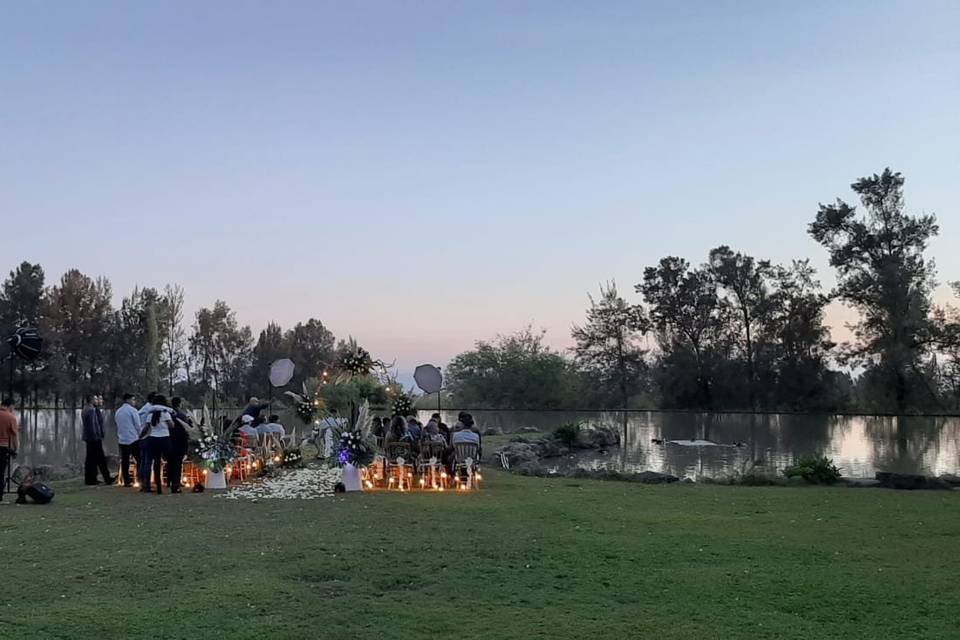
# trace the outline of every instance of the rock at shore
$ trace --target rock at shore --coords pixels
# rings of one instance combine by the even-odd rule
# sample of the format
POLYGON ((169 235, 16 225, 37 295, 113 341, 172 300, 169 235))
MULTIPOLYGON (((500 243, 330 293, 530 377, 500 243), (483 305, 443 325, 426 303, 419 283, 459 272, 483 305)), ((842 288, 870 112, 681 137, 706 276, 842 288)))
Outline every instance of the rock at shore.
POLYGON ((503 431, 499 428, 495 427, 487 427, 483 432, 483 436, 496 436, 503 435, 503 431))
POLYGON ((888 488, 903 490, 942 489, 952 489, 952 486, 947 482, 938 478, 914 474, 910 474, 880 471, 875 473, 875 477, 881 486, 888 488))
POLYGON ((533 444, 525 442, 512 442, 499 449, 499 453, 506 455, 510 465, 512 466, 535 461, 540 458, 540 448, 533 444))

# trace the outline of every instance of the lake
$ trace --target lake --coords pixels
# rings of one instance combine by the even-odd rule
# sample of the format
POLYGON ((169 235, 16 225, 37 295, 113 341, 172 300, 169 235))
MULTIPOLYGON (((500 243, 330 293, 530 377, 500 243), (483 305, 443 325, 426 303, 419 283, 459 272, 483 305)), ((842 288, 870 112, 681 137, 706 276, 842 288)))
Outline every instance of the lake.
MULTIPOLYGON (((935 475, 960 472, 960 417, 901 417, 677 412, 479 411, 470 411, 481 428, 497 427, 508 433, 518 433, 526 426, 549 432, 566 422, 609 426, 623 432, 626 421, 626 446, 605 454, 595 453, 580 454, 574 459, 548 460, 550 464, 633 471, 653 470, 683 477, 721 476, 744 468, 755 460, 778 469, 787 467, 800 457, 812 455, 831 457, 844 475, 872 477, 877 470, 935 475), (684 446, 652 443, 654 439, 663 441, 704 439, 723 445, 739 443, 743 446, 684 446)), ((444 411, 444 422, 456 423, 456 411, 444 411)), ((430 411, 420 412, 420 419, 429 418, 430 411)))
MULTIPOLYGON (((471 412, 481 429, 496 427, 507 433, 520 433, 526 426, 548 432, 565 423, 603 425, 626 431, 625 446, 604 454, 592 452, 569 459, 550 460, 554 464, 633 471, 652 470, 684 477, 717 476, 741 469, 755 459, 782 470, 801 456, 822 455, 833 459, 845 476, 871 476, 878 470, 929 474, 960 473, 960 417, 895 417, 716 413, 652 412, 518 411, 475 411, 471 412), (709 440, 724 446, 742 442, 741 447, 721 446, 698 447, 653 444, 652 440, 709 440)), ((79 411, 42 409, 26 411, 21 417, 22 440, 20 461, 34 464, 82 463, 84 447, 80 437, 79 411)), ((115 428, 109 411, 107 415, 107 453, 116 453, 115 428)), ((444 422, 455 424, 457 410, 444 410, 444 422)), ((287 425, 306 435, 307 430, 291 418, 287 425)), ((420 411, 421 420, 429 419, 430 411, 420 411)))

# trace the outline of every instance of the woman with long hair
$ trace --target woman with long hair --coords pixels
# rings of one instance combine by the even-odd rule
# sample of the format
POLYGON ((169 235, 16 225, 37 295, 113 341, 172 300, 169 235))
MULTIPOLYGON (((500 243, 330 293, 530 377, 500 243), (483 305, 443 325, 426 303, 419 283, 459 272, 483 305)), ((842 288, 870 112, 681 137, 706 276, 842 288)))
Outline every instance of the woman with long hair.
MULTIPOLYGON (((141 433, 141 437, 146 439, 147 445, 153 465, 153 473, 157 495, 162 494, 163 481, 162 476, 162 469, 163 459, 170 459, 170 429, 173 424, 171 410, 167 405, 166 397, 158 394, 154 397, 148 422, 141 433)), ((144 474, 144 485, 140 491, 151 493, 150 476, 149 468, 144 474)))

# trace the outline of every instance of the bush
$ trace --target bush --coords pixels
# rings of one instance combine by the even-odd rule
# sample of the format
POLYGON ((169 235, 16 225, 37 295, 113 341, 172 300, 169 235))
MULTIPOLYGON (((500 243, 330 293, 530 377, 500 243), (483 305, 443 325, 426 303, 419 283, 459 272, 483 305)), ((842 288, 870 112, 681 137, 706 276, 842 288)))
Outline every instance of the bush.
POLYGON ((569 423, 556 428, 553 433, 553 437, 564 444, 568 447, 573 447, 577 440, 580 429, 579 424, 569 423))
POLYGON ((799 477, 803 478, 806 482, 813 484, 822 484, 826 485, 835 484, 840 478, 840 469, 835 466, 832 460, 825 457, 807 457, 801 459, 794 465, 785 469, 784 474, 787 478, 799 477))

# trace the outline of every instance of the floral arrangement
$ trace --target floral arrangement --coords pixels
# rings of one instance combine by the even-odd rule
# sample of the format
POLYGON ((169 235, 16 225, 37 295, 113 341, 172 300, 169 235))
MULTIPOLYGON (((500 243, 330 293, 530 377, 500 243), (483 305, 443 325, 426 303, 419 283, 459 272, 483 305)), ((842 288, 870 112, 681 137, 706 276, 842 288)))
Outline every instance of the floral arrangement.
POLYGON ((297 467, 302 463, 303 459, 302 453, 299 447, 296 447, 287 449, 283 452, 281 465, 284 467, 297 467))
POLYGON ((369 353, 364 349, 360 347, 356 347, 354 351, 343 355, 338 364, 339 369, 353 376, 358 376, 367 375, 372 367, 373 361, 369 353))
POLYGON ((231 441, 235 429, 229 429, 222 434, 211 433, 202 423, 197 427, 198 437, 192 442, 191 457, 195 463, 217 473, 222 472, 236 457, 236 451, 231 441))
POLYGON ((326 411, 326 406, 324 400, 318 395, 310 393, 307 389, 306 383, 304 383, 302 389, 302 393, 298 394, 291 391, 284 392, 295 401, 295 409, 297 417, 306 425, 314 423, 318 416, 323 415, 326 411))
POLYGON ((392 415, 408 416, 413 413, 414 406, 412 398, 407 393, 402 393, 394 399, 392 406, 392 415))
POLYGON ((346 350, 337 362, 338 375, 337 381, 343 382, 352 378, 366 376, 375 371, 384 371, 389 367, 383 361, 373 359, 370 353, 358 345, 352 337, 348 341, 346 350))
POLYGON ((334 448, 334 454, 329 460, 333 465, 342 466, 349 464, 359 467, 365 466, 372 463, 377 453, 376 440, 371 434, 372 415, 369 408, 369 402, 365 400, 359 411, 355 424, 344 429, 335 432, 337 436, 337 443, 334 448))

